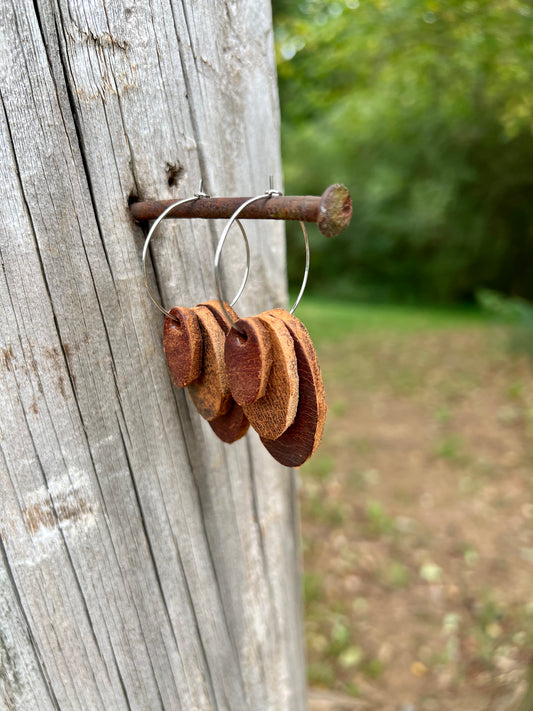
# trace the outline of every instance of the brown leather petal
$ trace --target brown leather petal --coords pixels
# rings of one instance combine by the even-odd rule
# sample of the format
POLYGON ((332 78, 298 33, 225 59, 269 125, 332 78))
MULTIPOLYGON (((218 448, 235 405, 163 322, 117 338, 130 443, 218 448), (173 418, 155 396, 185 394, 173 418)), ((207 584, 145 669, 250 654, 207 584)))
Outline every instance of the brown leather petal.
POLYGON ((276 309, 268 313, 268 318, 283 323, 290 333, 293 340, 297 361, 299 380, 299 399, 297 412, 293 423, 278 439, 261 438, 265 447, 278 462, 289 467, 301 466, 314 452, 321 441, 327 410, 323 382, 315 350, 308 332, 301 321, 284 310, 276 309))

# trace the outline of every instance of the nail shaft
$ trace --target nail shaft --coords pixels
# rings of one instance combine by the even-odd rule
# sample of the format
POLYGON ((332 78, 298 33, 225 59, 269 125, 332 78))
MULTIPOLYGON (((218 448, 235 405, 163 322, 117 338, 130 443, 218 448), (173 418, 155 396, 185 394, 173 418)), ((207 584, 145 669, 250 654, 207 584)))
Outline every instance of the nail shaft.
MULTIPOLYGON (((240 218, 258 219, 294 220, 306 222, 316 222, 321 232, 329 238, 338 234, 348 226, 352 213, 352 208, 350 195, 345 185, 335 184, 326 189, 322 196, 268 196, 251 204, 241 213, 240 218)), ((178 206, 168 214, 168 218, 182 218, 227 219, 249 198, 245 197, 227 198, 223 197, 201 198, 195 201, 178 206)), ((174 200, 164 201, 155 201, 137 202, 130 205, 131 214, 137 221, 156 219, 174 200)))

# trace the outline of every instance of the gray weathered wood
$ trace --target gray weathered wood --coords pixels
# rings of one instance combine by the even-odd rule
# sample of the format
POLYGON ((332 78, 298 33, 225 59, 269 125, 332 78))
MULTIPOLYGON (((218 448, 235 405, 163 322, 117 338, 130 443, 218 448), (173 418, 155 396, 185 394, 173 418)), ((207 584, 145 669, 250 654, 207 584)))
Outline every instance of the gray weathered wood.
MULTIPOLYGON (((3 0, 0 4, 0 446, 0 708, 11 711, 92 710, 302 710, 305 706, 295 476, 272 460, 253 433, 234 445, 223 445, 169 378, 161 344, 162 318, 146 297, 141 272, 142 229, 129 218, 127 199, 180 198, 196 192, 201 175, 212 194, 255 194, 266 189, 270 173, 280 182, 279 132, 270 7, 259 0, 98 0, 3 0)), ((191 305, 215 296, 212 259, 220 226, 200 221, 163 224, 153 245, 151 275, 165 305, 191 305)), ((237 308, 242 316, 285 303, 283 232, 279 223, 247 224, 253 252, 251 282, 237 308)), ((239 285, 243 268, 243 248, 236 233, 223 257, 228 293, 239 285)))

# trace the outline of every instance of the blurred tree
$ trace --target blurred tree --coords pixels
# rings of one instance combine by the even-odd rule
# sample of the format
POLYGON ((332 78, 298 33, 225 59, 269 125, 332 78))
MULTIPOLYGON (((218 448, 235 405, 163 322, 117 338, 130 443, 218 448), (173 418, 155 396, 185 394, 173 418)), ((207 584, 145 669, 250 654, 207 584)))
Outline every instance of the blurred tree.
MULTIPOLYGON (((278 68, 283 122, 283 148, 287 189, 292 192, 319 193, 329 182, 342 181, 349 186, 355 204, 351 230, 333 246, 318 238, 314 240, 313 288, 356 296, 441 300, 469 300, 480 285, 533 299, 533 280, 527 278, 526 266, 533 257, 533 112, 533 6, 524 0, 343 0, 274 0, 278 68)), ((298 279, 300 254, 291 248, 290 269, 298 279)))

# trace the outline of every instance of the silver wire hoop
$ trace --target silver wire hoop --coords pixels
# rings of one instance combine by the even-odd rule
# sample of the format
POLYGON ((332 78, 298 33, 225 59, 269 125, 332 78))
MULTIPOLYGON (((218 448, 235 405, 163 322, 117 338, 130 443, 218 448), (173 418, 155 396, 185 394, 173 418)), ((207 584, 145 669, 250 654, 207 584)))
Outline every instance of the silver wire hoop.
MULTIPOLYGON (((224 306, 224 296, 223 298, 220 276, 220 262, 221 254, 228 234, 235 220, 239 224, 238 215, 249 205, 258 200, 268 198, 272 196, 282 196, 281 192, 271 188, 263 194, 249 199, 242 204, 231 216, 222 233, 215 253, 214 266, 215 280, 218 298, 221 309, 230 325, 237 330, 242 333, 236 326, 234 321, 224 306)), ((293 314, 298 306, 305 290, 308 278, 310 265, 310 252, 309 241, 307 231, 304 223, 300 220, 300 225, 303 232, 305 244, 305 265, 304 274, 300 290, 296 299, 289 313, 293 314)))
MULTIPOLYGON (((157 218, 152 225, 149 231, 144 244, 142 255, 142 265, 144 281, 149 297, 157 308, 167 317, 179 323, 178 319, 171 315, 157 300, 150 289, 147 278, 146 267, 146 258, 151 240, 156 229, 165 216, 177 206, 200 199, 209 199, 210 196, 200 191, 192 197, 175 202, 165 209, 157 218)), ((247 282, 250 268, 250 251, 248 239, 244 228, 239 220, 236 221, 240 229, 245 243, 246 251, 246 270, 241 284, 236 295, 229 306, 233 306, 241 296, 247 282)), ((224 313, 227 312, 223 306, 224 313)))

